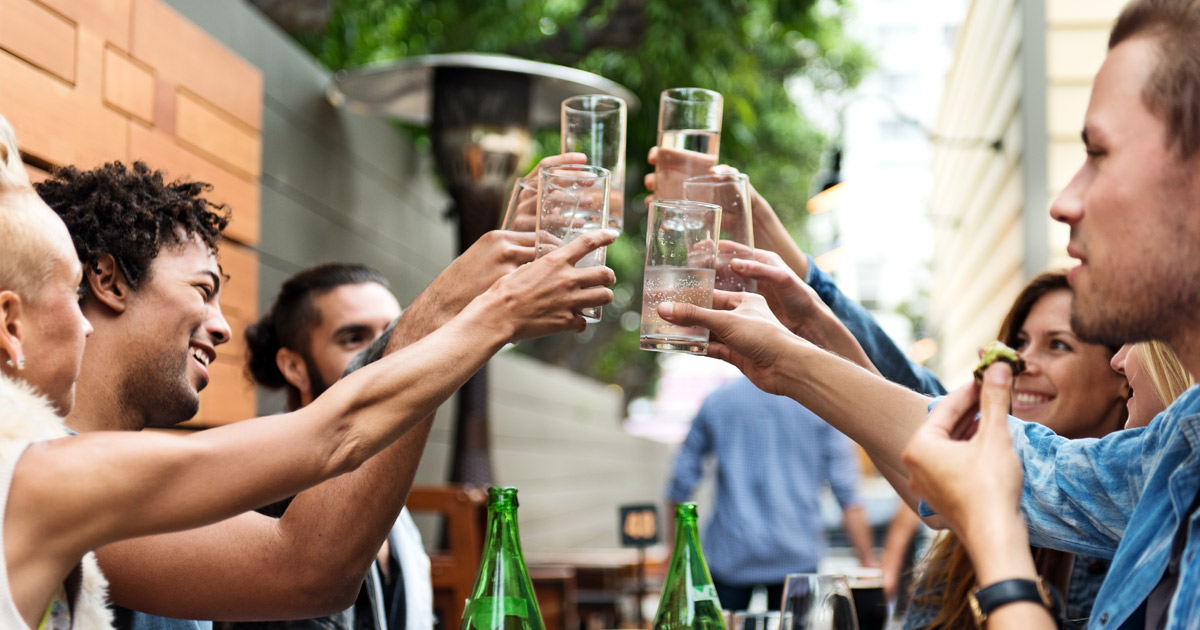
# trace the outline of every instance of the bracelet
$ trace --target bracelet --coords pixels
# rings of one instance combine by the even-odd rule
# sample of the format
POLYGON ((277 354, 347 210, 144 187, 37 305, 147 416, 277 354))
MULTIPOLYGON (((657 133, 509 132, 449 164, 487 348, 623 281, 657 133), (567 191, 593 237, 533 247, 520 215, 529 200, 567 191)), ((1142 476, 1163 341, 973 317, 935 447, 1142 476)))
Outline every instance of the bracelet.
POLYGON ((1010 579, 997 582, 985 587, 973 589, 967 597, 977 627, 982 629, 990 613, 1002 606, 1017 602, 1031 602, 1041 604, 1054 617, 1055 602, 1048 586, 1042 578, 1038 577, 1036 581, 1027 579, 1010 579))

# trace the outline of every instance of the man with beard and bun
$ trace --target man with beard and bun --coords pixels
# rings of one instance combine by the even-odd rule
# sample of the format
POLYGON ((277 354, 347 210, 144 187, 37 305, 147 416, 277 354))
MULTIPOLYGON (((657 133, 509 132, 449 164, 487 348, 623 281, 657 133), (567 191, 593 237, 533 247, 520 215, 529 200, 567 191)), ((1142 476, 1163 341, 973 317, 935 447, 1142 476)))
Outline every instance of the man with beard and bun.
MULTIPOLYGON (((216 260, 216 250, 227 220, 223 209, 204 200, 205 184, 181 181, 170 183, 143 164, 112 163, 84 173, 69 166, 38 185, 38 192, 66 223, 85 273, 80 289, 81 309, 94 328, 83 358, 76 403, 65 423, 78 432, 172 426, 195 415, 216 347, 232 336, 218 303, 225 278, 216 260)), ((307 618, 333 614, 350 606, 405 500, 432 422, 432 415, 356 470, 297 494, 281 519, 249 512, 204 528, 120 542, 96 551, 110 585, 110 598, 118 606, 119 627, 141 630, 210 629, 211 623, 183 619, 251 620, 307 618)), ((533 258, 533 234, 489 233, 456 260, 412 303, 385 347, 390 352, 415 342, 441 326, 500 278, 533 258)), ((523 321, 491 320, 495 332, 584 329, 581 307, 611 301, 611 269, 578 270, 558 258, 537 270, 554 289, 519 309, 523 321)), ((609 244, 615 236, 608 232, 582 236, 584 249, 609 244)))
MULTIPOLYGON (((288 412, 308 405, 343 375, 352 359, 380 337, 401 314, 401 307, 389 289, 387 280, 377 271, 360 264, 329 262, 302 270, 285 280, 268 311, 246 329, 247 373, 259 387, 285 390, 288 412)), ((218 630, 352 630, 359 628, 427 630, 433 626, 432 593, 430 562, 408 509, 404 509, 379 553, 378 573, 373 570, 355 606, 334 616, 308 620, 269 622, 236 622, 216 624, 218 630), (383 605, 374 607, 373 594, 383 605), (379 618, 370 622, 378 609, 379 618)), ((261 508, 259 512, 278 518, 285 512, 290 499, 261 508)))
MULTIPOLYGON (((733 362, 764 390, 793 397, 865 447, 879 466, 924 497, 965 542, 982 588, 974 597, 988 628, 1049 628, 1054 623, 1040 603, 1029 545, 1113 559, 1088 623, 1093 630, 1200 628, 1200 389, 1193 386, 1145 427, 1119 431, 1098 439, 1067 440, 1038 425, 1007 418, 1013 376, 1005 366, 990 367, 981 390, 971 384, 938 403, 926 422, 928 399, 866 372, 799 339, 775 320, 761 296, 717 293, 712 310, 685 304, 662 304, 658 313, 676 325, 709 327, 721 342, 710 345, 710 354, 733 362)), ((1110 34, 1107 57, 1097 73, 1083 125, 1086 161, 1049 209, 1052 217, 1070 227, 1069 255, 1081 261, 1068 275, 1074 293, 1072 328, 1087 341, 1112 345, 1155 339, 1168 343, 1189 373, 1200 374, 1200 35, 1200 0, 1134 0, 1123 9, 1110 34)))

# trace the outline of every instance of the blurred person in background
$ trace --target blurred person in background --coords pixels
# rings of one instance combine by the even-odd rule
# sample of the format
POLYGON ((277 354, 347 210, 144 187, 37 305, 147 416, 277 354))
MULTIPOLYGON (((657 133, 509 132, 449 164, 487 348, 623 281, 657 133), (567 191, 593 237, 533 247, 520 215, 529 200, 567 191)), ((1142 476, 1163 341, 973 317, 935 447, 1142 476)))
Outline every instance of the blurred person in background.
POLYGON ((688 501, 702 477, 705 459, 711 456, 716 462, 716 489, 712 515, 704 531, 703 549, 723 609, 746 610, 755 586, 766 586, 768 610, 778 610, 782 600, 784 581, 788 573, 815 573, 826 549, 819 500, 822 488, 830 487, 842 510, 844 532, 862 566, 876 566, 870 530, 858 493, 860 478, 857 451, 852 442, 802 406, 788 398, 765 393, 743 377, 720 387, 705 399, 677 455, 666 495, 672 503, 688 501))
POLYGON ((1128 419, 1124 428, 1130 429, 1147 426, 1153 419, 1195 383, 1194 377, 1187 372, 1170 346, 1161 341, 1148 341, 1124 345, 1112 359, 1112 368, 1127 378, 1130 384, 1131 394, 1128 401, 1128 419))

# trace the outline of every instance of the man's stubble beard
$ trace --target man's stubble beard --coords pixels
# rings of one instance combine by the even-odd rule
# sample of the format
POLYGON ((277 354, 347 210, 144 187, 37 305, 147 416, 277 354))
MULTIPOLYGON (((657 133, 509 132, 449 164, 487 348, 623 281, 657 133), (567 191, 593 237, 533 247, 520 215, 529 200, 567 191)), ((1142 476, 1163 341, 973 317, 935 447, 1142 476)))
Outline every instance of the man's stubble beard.
POLYGON ((140 368, 129 375, 122 390, 123 406, 129 409, 136 409, 144 419, 144 427, 168 427, 192 419, 199 411, 199 395, 189 382, 187 362, 193 360, 189 353, 184 353, 181 360, 164 355, 136 363, 140 368))

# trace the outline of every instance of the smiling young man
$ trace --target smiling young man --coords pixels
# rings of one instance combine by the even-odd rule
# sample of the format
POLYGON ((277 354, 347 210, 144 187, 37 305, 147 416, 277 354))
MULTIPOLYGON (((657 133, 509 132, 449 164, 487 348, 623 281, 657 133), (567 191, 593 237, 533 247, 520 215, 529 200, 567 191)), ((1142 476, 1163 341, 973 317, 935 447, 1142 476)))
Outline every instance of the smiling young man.
MULTIPOLYGON (((80 306, 94 329, 84 354, 75 406, 66 423, 76 431, 129 430, 173 425, 193 417, 217 347, 232 335, 218 305, 224 278, 215 254, 226 215, 203 198, 205 184, 168 181, 139 162, 128 168, 115 162, 84 173, 68 166, 38 186, 38 192, 67 224, 84 270, 80 306)), ((391 445, 354 471, 299 493, 281 519, 247 513, 205 528, 127 541, 96 550, 114 603, 142 612, 119 611, 123 628, 166 630, 208 628, 212 624, 178 619, 256 620, 305 618, 331 614, 349 606, 404 503, 432 422, 431 414, 391 445)), ((566 259, 515 267, 533 259, 532 235, 492 232, 457 259, 412 304, 389 340, 387 352, 417 343, 419 354, 439 355, 440 348, 421 339, 461 312, 477 295, 495 291, 505 300, 520 285, 522 296, 504 303, 508 316, 483 320, 470 328, 484 352, 499 349, 492 336, 534 336, 558 330, 583 330, 580 307, 612 300, 607 288, 613 279, 609 269, 578 270, 566 259)), ((584 249, 609 244, 613 234, 595 235, 580 246, 584 249)), ((440 382, 458 376, 436 373, 422 377, 440 382)))
MULTIPOLYGON (((1007 425, 1021 465, 1010 465, 993 449, 987 457, 962 457, 963 470, 936 469, 954 438, 944 415, 954 410, 973 421, 972 397, 957 394, 934 411, 942 434, 922 430, 919 448, 905 461, 900 452, 925 419, 927 399, 872 376, 793 337, 766 313, 761 298, 739 294, 714 300, 733 311, 715 311, 682 304, 663 304, 659 313, 674 324, 707 326, 724 342, 710 346, 710 353, 735 363, 764 390, 791 395, 865 447, 877 463, 907 478, 906 464, 922 464, 924 490, 958 487, 958 492, 934 492, 944 501, 937 507, 969 545, 981 584, 1031 576, 1032 563, 1022 550, 1030 544, 1113 559, 1090 620, 1090 628, 1195 628, 1200 616, 1200 389, 1192 387, 1147 427, 1113 433, 1101 439, 1065 440, 1038 426, 1010 419, 1007 425), (1008 480, 1019 490, 1024 473, 1021 511, 1003 503, 1008 480)), ((1200 35, 1200 0, 1136 0, 1125 7, 1110 36, 1109 53, 1096 78, 1083 128, 1088 159, 1052 206, 1050 215, 1071 227, 1069 253, 1081 262, 1069 274, 1075 295, 1071 325, 1082 338, 1111 345, 1150 339, 1166 340, 1191 374, 1200 374, 1200 35)), ((1018 627, 1019 605, 989 621, 989 627, 1018 627)))

